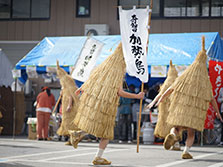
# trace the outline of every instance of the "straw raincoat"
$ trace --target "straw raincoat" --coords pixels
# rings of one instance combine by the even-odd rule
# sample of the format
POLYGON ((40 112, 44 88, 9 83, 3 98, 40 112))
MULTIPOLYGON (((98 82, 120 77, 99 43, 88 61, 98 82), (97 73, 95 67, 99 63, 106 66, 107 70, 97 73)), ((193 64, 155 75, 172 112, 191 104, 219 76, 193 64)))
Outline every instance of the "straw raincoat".
POLYGON ((213 97, 212 88, 211 82, 210 82, 208 74, 206 62, 207 58, 206 51, 204 48, 204 36, 202 42, 202 50, 198 54, 194 62, 186 69, 182 75, 178 77, 171 87, 174 90, 170 98, 171 103, 169 109, 169 114, 167 119, 167 123, 176 126, 186 127, 195 129, 199 131, 203 131, 205 119, 206 119, 206 114, 209 107, 209 104, 213 97))
POLYGON ((82 89, 82 94, 80 98, 80 101, 77 114, 74 120, 75 125, 82 130, 97 137, 108 139, 113 139, 114 133, 114 128, 117 109, 119 102, 119 97, 117 93, 119 89, 122 85, 126 67, 122 50, 122 45, 120 43, 113 54, 111 55, 101 64, 92 72, 89 78, 82 86, 81 91, 82 89))
MULTIPOLYGON (((173 127, 165 122, 167 118, 169 113, 168 110, 170 105, 170 101, 169 97, 167 98, 165 98, 158 106, 158 111, 159 111, 157 124, 156 125, 154 133, 155 136, 161 138, 165 138, 168 133, 169 135, 170 129, 173 127)), ((161 87, 160 92, 159 94, 163 94, 174 82, 178 76, 178 72, 177 72, 175 67, 172 63, 172 61, 170 61, 170 64, 166 80, 165 81, 161 87)))
POLYGON ((77 88, 74 81, 71 77, 71 76, 66 73, 63 69, 59 67, 59 64, 57 64, 57 75, 59 78, 63 93, 62 98, 62 122, 60 127, 57 131, 58 136, 59 135, 63 135, 64 136, 69 135, 68 130, 78 130, 78 128, 72 122, 75 117, 79 100, 77 96, 75 94, 75 90, 76 92, 77 88), (72 98, 73 102, 72 107, 70 112, 66 111, 68 104, 70 95, 72 98))

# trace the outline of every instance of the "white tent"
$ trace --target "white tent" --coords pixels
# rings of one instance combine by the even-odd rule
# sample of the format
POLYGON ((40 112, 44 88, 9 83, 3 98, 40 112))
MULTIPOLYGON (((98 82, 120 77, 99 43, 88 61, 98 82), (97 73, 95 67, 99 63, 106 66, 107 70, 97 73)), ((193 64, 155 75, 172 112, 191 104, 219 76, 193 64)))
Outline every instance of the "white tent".
POLYGON ((13 81, 12 71, 13 67, 11 63, 8 59, 6 55, 4 53, 0 47, 0 87, 3 86, 8 87, 12 85, 10 84, 12 84, 14 80, 13 81))
MULTIPOLYGON (((25 113, 24 94, 23 92, 13 93, 11 89, 12 85, 13 86, 15 87, 15 83, 13 78, 12 71, 13 67, 11 63, 5 53, 0 48, 0 110, 2 113, 3 117, 0 121, 0 125, 4 128, 2 134, 7 135, 11 135, 12 133, 14 138, 15 134, 20 134, 21 132, 24 121, 25 113)), ((17 92, 19 90, 19 86, 17 86, 16 88, 17 92)))

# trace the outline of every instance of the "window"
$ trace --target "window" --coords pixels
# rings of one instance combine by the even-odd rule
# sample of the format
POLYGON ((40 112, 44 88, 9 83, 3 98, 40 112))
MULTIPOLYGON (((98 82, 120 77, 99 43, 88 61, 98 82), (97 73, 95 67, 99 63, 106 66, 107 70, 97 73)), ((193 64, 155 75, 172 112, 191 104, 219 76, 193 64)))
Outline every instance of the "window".
POLYGON ((49 19, 50 15, 50 0, 0 0, 0 19, 9 19, 13 20, 20 19, 49 19))
POLYGON ((47 18, 51 17, 49 15, 50 12, 49 9, 50 5, 50 1, 48 0, 32 0, 31 13, 31 17, 34 18, 47 18))
MULTIPOLYGON (((161 16, 159 15, 160 11, 160 0, 153 0, 152 17, 153 16, 161 16)), ((150 0, 140 0, 140 5, 146 5, 144 6, 149 5, 150 5, 150 0)))
POLYGON ((186 16, 186 0, 174 0, 176 1, 169 0, 165 0, 164 7, 164 15, 165 17, 169 17, 186 16))
POLYGON ((163 0, 164 4, 164 17, 222 17, 223 15, 223 0, 163 0), (211 10, 211 14, 210 12, 211 10))
POLYGON ((200 0, 187 0, 187 4, 186 7, 187 11, 186 14, 188 17, 192 17, 196 16, 196 17, 200 16, 200 0))
POLYGON ((211 16, 216 16, 214 17, 223 16, 223 1, 221 0, 212 0, 211 3, 211 16))
POLYGON ((209 16, 209 0, 202 0, 201 6, 202 4, 201 8, 202 6, 202 16, 206 16, 205 17, 209 16))
MULTIPOLYGON (((119 0, 118 2, 118 6, 122 6, 123 9, 132 9, 132 8, 134 5, 138 7, 136 8, 144 8, 148 5, 150 5, 150 0, 119 0)), ((159 16, 160 12, 160 0, 153 0, 153 3, 152 16, 159 16)))
POLYGON ((11 0, 0 0, 0 18, 10 18, 10 10, 11 0))
POLYGON ((167 17, 196 17, 200 16, 200 0, 174 0, 176 1, 170 0, 165 0, 164 7, 164 16, 167 17))
POLYGON ((12 11, 12 18, 29 18, 30 16, 30 0, 13 0, 12 11))
POLYGON ((90 17, 90 0, 76 0, 76 17, 90 17))

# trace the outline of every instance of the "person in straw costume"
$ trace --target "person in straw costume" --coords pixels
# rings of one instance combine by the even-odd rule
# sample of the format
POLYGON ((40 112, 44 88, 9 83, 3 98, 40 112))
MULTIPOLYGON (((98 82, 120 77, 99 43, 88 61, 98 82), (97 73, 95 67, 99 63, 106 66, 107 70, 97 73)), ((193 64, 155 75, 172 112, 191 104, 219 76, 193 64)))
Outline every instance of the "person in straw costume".
MULTIPOLYGON (((158 105, 158 111, 159 111, 157 124, 156 124, 154 132, 154 134, 156 137, 165 139, 165 138, 169 133, 172 126, 166 123, 166 120, 169 114, 168 109, 170 105, 170 99, 169 97, 165 99, 158 105)), ((170 63, 168 72, 167 77, 161 88, 159 93, 150 104, 145 107, 148 108, 152 108, 157 101, 158 101, 161 96, 174 82, 178 76, 178 73, 175 67, 172 63, 172 60, 170 60, 170 63)), ((180 145, 178 140, 171 148, 172 150, 176 150, 179 151, 180 149, 180 145)))
POLYGON ((204 41, 204 37, 202 37, 202 50, 198 54, 194 62, 184 71, 182 75, 178 77, 174 83, 163 93, 161 97, 157 103, 157 105, 167 96, 171 94, 170 99, 171 103, 169 109, 169 114, 167 118, 167 123, 173 126, 169 134, 165 137, 164 146, 167 150, 171 148, 177 140, 179 135, 182 130, 187 130, 187 135, 186 144, 182 156, 183 159, 191 159, 194 157, 188 152, 194 141, 195 130, 203 131, 204 127, 204 123, 206 118, 206 114, 209 107, 210 101, 217 113, 217 117, 222 121, 217 104, 212 92, 212 86, 209 79, 206 63, 207 58, 204 41))
POLYGON ((92 163, 95 165, 110 165, 112 162, 102 158, 103 153, 109 141, 113 139, 114 135, 114 130, 116 114, 119 102, 119 97, 133 98, 138 99, 144 99, 144 92, 137 93, 139 94, 125 92, 122 88, 126 67, 122 50, 122 44, 120 43, 113 54, 112 54, 101 64, 93 70, 89 78, 76 92, 77 96, 81 91, 81 95, 78 110, 74 122, 75 125, 82 130, 73 134, 73 142, 79 141, 84 136, 86 132, 95 136, 101 139, 99 145, 98 151, 92 163))
MULTIPOLYGON (((62 89, 61 88, 62 96, 62 121, 61 125, 57 131, 57 134, 61 136, 69 136, 69 134, 68 130, 79 130, 72 122, 75 117, 79 100, 77 96, 75 94, 75 90, 76 92, 77 88, 74 81, 71 77, 71 76, 66 73, 63 69, 59 67, 59 63, 57 60, 57 75, 60 80, 60 82, 62 89)), ((69 141, 64 144, 66 145, 71 145, 70 139, 69 141)))

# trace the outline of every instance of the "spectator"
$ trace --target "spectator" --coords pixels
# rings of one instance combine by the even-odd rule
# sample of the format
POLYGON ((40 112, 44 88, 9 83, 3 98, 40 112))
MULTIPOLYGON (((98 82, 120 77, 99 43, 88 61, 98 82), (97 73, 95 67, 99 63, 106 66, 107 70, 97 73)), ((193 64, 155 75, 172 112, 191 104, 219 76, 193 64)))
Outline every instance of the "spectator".
MULTIPOLYGON (((131 109, 132 100, 128 98, 120 97, 119 115, 119 123, 118 121, 119 129, 119 143, 122 143, 122 141, 128 140, 128 143, 132 143, 132 134, 131 130, 132 116, 132 107, 131 109)), ((129 92, 126 88, 124 85, 124 90, 127 92, 129 92)))
POLYGON ((37 99, 36 116, 37 114, 37 139, 40 140, 47 140, 48 136, 48 129, 50 117, 51 111, 52 113, 52 108, 55 104, 55 98, 53 94, 51 94, 50 88, 46 87, 44 87, 43 89, 42 87, 42 92, 38 94, 37 99))
MULTIPOLYGON (((140 100, 136 99, 132 99, 132 115, 133 129, 133 133, 132 137, 133 135, 133 140, 136 140, 137 134, 137 113, 139 112, 140 104, 140 100)), ((136 93, 135 88, 135 86, 134 85, 130 85, 129 88, 131 93, 136 93)))
MULTIPOLYGON (((140 100, 138 99, 132 99, 132 115, 133 131, 133 140, 136 140, 137 136, 137 121, 138 123, 137 113, 139 112, 140 106, 140 100)), ((144 91, 143 91, 145 94, 144 98, 142 102, 142 112, 144 109, 144 105, 145 105, 151 102, 152 100, 148 98, 148 94, 149 94, 148 90, 148 86, 146 85, 144 85, 144 91)), ((131 93, 138 93, 135 91, 135 87, 134 85, 130 85, 129 88, 131 93)), ((144 116, 142 120, 141 118, 141 124, 144 120, 145 121, 149 119, 147 116, 144 116)))
POLYGON ((157 84, 153 85, 149 91, 148 96, 148 98, 152 100, 158 95, 159 91, 159 86, 160 88, 159 83, 155 83, 157 84))
MULTIPOLYGON (((220 103, 220 112, 223 119, 223 87, 222 87, 219 92, 218 100, 217 98, 218 103, 220 103)), ((223 146, 223 122, 221 122, 221 140, 219 144, 219 146, 223 146)))

